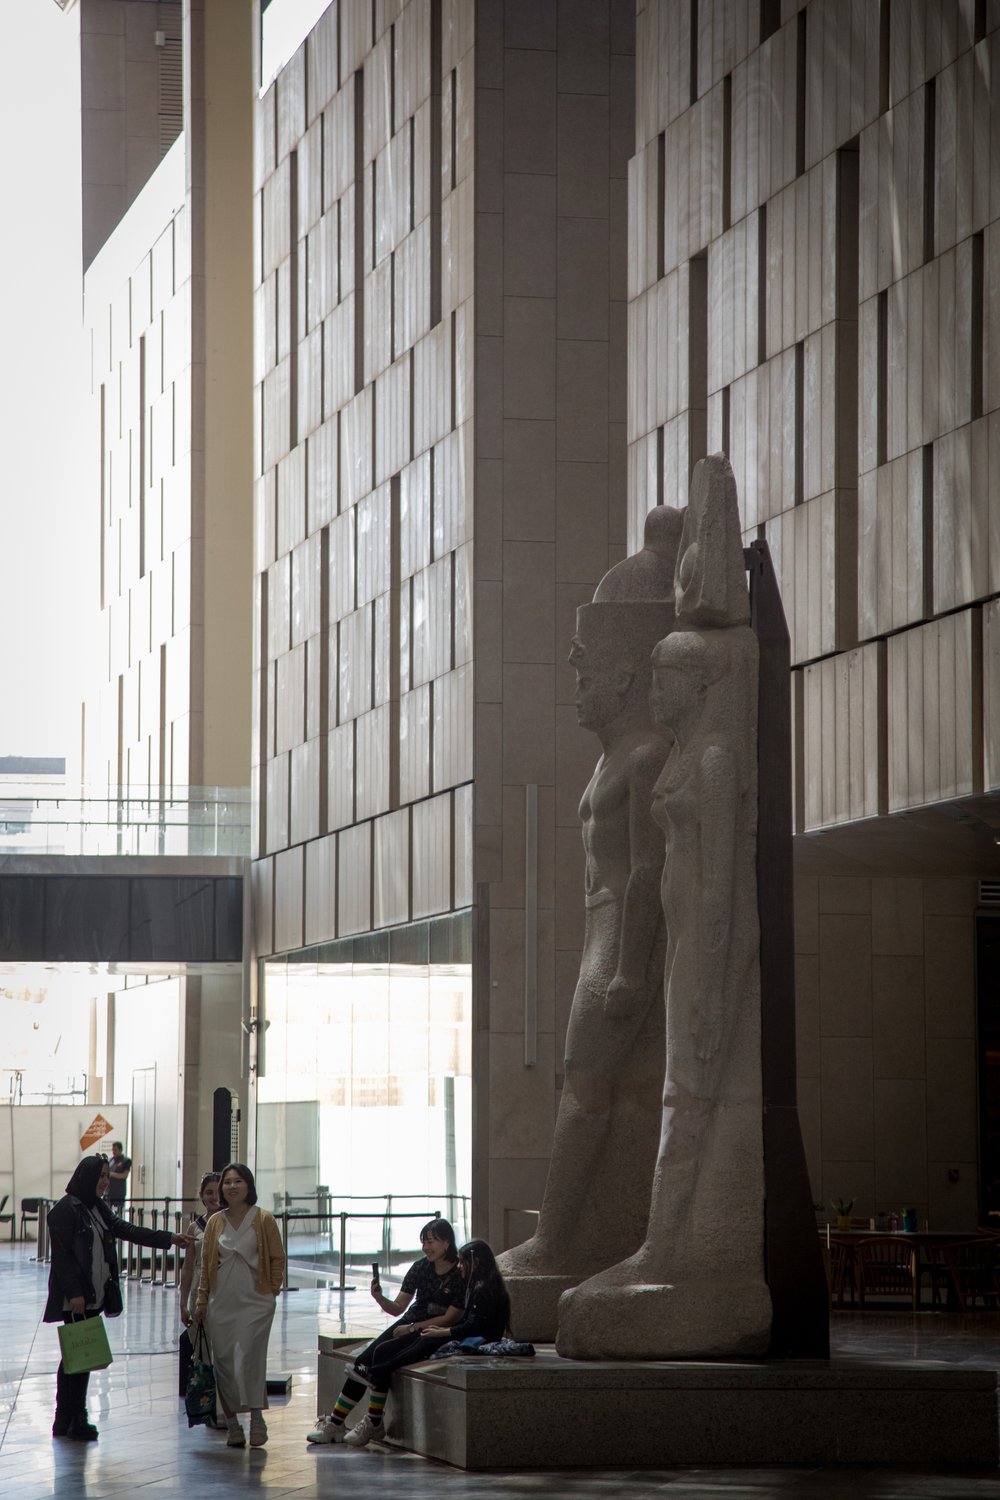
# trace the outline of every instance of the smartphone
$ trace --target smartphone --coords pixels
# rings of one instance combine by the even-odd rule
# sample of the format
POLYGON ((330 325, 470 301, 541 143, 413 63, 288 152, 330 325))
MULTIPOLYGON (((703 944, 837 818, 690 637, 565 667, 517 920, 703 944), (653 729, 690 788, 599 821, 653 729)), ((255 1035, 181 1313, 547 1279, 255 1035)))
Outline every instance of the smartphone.
POLYGON ((379 1266, 378 1262, 371 1263, 372 1279, 378 1284, 380 1284, 380 1279, 379 1266))

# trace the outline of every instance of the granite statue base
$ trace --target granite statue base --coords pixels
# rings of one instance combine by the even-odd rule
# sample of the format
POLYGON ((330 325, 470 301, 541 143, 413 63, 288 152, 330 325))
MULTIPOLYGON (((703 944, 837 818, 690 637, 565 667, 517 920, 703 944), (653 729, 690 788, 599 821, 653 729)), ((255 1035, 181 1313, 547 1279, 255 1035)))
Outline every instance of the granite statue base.
MULTIPOLYGON (((396 1373, 387 1410, 387 1442, 467 1470, 819 1464, 1000 1465, 1000 1398, 997 1371, 916 1361, 878 1362, 855 1360, 737 1363, 571 1361, 542 1346, 534 1359, 453 1359, 423 1363, 396 1373)), ((355 1351, 320 1333, 318 1409, 330 1410, 355 1351)))
POLYGON ((536 1343, 554 1343, 559 1321, 559 1300, 563 1293, 578 1286, 581 1278, 568 1276, 507 1274, 505 1279, 512 1303, 514 1323, 517 1338, 536 1343))

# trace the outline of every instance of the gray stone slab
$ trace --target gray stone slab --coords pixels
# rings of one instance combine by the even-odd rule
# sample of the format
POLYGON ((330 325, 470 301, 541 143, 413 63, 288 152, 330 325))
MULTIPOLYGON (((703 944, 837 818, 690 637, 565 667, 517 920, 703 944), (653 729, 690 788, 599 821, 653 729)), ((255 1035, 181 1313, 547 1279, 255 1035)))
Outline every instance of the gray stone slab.
MULTIPOLYGON (((571 1361, 542 1346, 534 1359, 452 1359, 415 1365, 395 1375, 387 1415, 387 1440, 409 1450, 470 1470, 805 1464, 1000 1464, 1000 1406, 997 1370, 924 1361, 876 1362, 867 1360, 727 1362, 571 1361)), ((332 1339, 322 1339, 319 1366, 320 1409, 330 1409, 354 1354, 332 1339)))

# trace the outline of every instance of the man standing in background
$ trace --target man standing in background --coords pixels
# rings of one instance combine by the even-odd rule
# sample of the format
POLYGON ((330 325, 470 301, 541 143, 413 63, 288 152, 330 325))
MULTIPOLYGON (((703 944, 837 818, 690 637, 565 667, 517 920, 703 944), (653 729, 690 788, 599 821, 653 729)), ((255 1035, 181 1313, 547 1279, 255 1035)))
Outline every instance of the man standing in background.
POLYGON ((127 1180, 131 1165, 131 1159, 123 1155, 123 1143, 115 1140, 112 1144, 112 1154, 109 1161, 109 1182, 105 1197, 107 1203, 119 1217, 123 1213, 127 1192, 127 1180))

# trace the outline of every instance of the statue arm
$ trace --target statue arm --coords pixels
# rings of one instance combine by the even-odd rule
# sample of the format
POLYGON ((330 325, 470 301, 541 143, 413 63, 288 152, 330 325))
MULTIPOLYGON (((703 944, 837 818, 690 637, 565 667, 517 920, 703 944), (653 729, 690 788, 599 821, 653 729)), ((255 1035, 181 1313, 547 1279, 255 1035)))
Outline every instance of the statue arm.
POLYGON ((624 895, 617 972, 608 989, 605 1008, 609 1014, 625 1015, 634 1013, 636 1005, 648 1003, 647 972, 649 961, 662 921, 660 889, 664 859, 664 839, 650 812, 653 791, 665 756, 665 748, 658 747, 654 752, 648 748, 640 758, 629 780, 629 843, 630 871, 624 895))
MULTIPOLYGON (((732 914, 732 884, 737 848, 740 795, 737 765, 729 751, 718 745, 710 745, 704 752, 699 770, 700 856, 697 878, 700 882, 698 939, 691 954, 697 971, 693 997, 695 1009, 691 1019, 695 1058, 712 1072, 718 1055, 724 1054, 729 1018, 726 1013, 727 972, 730 954, 732 914)), ((714 1086, 710 1077, 704 1081, 710 1091, 714 1086)))

